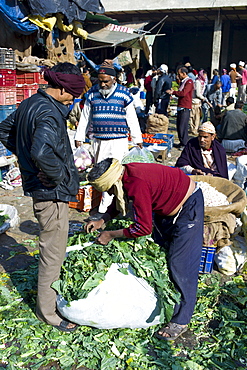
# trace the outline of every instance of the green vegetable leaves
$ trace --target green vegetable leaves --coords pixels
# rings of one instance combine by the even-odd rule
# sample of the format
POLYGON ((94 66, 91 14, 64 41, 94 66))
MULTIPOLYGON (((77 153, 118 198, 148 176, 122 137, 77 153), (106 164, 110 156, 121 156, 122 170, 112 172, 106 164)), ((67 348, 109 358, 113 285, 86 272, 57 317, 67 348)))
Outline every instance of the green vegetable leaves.
MULTIPOLYGON (((142 237, 134 240, 122 239, 112 240, 108 245, 104 246, 97 244, 92 244, 85 247, 81 250, 70 252, 63 265, 59 282, 54 282, 52 286, 70 305, 70 301, 86 298, 91 290, 99 285, 104 279, 112 263, 120 263, 119 271, 127 276, 128 270, 123 264, 128 263, 132 268, 136 276, 144 279, 154 288, 160 301, 161 317, 162 321, 169 321, 173 312, 174 305, 179 299, 179 295, 175 290, 169 278, 166 260, 166 253, 149 237, 142 237)), ((89 237, 83 233, 78 233, 72 237, 74 245, 83 245, 84 243, 95 239, 95 233, 89 237)), ((121 220, 114 220, 106 226, 109 229, 117 229, 125 227, 131 223, 131 221, 121 220)), ((71 246, 71 239, 69 242, 71 246)))

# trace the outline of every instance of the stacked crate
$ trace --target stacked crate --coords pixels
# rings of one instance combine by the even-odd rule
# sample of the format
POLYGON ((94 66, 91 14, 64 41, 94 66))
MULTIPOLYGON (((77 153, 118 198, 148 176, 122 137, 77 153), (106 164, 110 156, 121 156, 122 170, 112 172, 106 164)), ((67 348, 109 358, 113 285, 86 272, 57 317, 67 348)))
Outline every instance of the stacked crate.
MULTIPOLYGON (((10 114, 15 111, 16 107, 16 73, 15 54, 13 50, 5 48, 0 48, 0 123, 10 114)), ((1 142, 0 145, 0 157, 6 157, 12 154, 1 142)), ((4 179, 4 177, 11 167, 9 165, 5 165, 0 167, 0 180, 4 179)))
POLYGON ((40 86, 43 86, 48 83, 45 81, 41 72, 26 72, 18 70, 16 72, 16 77, 17 99, 17 106, 25 99, 35 94, 40 86))
POLYGON ((16 73, 15 56, 14 51, 6 48, 0 48, 0 122, 16 109, 16 73))

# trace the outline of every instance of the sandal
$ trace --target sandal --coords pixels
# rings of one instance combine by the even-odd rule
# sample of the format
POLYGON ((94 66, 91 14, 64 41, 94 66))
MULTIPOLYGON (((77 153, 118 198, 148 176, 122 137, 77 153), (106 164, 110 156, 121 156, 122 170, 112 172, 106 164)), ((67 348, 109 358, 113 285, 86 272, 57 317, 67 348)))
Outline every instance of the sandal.
POLYGON ((180 325, 176 323, 171 322, 166 325, 167 326, 162 327, 159 331, 161 331, 164 333, 168 334, 170 336, 164 336, 156 332, 155 335, 158 339, 169 341, 175 340, 185 332, 188 330, 188 325, 184 326, 180 325))
POLYGON ((68 329, 68 325, 71 323, 69 321, 63 320, 62 320, 60 324, 56 326, 54 324, 53 327, 61 331, 66 332, 68 333, 73 332, 78 328, 78 325, 73 326, 75 327, 69 328, 68 329))

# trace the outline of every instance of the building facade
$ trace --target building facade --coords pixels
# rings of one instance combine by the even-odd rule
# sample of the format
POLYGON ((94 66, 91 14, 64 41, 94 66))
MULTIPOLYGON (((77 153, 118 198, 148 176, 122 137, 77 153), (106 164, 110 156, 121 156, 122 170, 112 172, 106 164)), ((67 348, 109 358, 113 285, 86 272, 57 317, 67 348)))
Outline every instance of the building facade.
POLYGON ((175 69, 179 63, 184 63, 189 61, 195 68, 202 68, 207 69, 210 74, 214 68, 220 69, 225 68, 229 71, 229 64, 235 62, 237 65, 240 60, 247 62, 247 48, 245 47, 247 38, 247 4, 242 1, 216 0, 181 1, 170 0, 166 2, 162 0, 154 0, 149 2, 140 0, 133 1, 127 0, 122 0, 118 2, 111 0, 104 0, 105 15, 117 19, 120 23, 141 22, 150 22, 144 27, 148 34, 157 34, 153 47, 153 53, 152 62, 158 66, 163 63, 167 63, 170 69, 175 69))

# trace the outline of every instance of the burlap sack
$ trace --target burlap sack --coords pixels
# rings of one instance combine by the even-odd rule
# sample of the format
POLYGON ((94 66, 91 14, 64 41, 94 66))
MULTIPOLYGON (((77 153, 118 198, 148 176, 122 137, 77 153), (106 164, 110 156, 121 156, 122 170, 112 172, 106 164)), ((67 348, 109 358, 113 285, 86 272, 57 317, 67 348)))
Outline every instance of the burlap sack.
POLYGON ((154 133, 162 133, 167 134, 169 121, 168 117, 162 114, 160 114, 154 113, 156 114, 149 115, 147 119, 146 128, 146 132, 151 134, 154 133))
POLYGON ((205 207, 204 222, 211 222, 222 221, 222 217, 227 214, 231 213, 238 217, 239 217, 246 207, 247 201, 246 195, 244 190, 237 185, 226 179, 218 177, 197 175, 192 175, 191 178, 195 181, 201 181, 209 183, 213 187, 220 192, 226 195, 228 200, 230 204, 229 205, 225 205, 213 207, 205 207))

